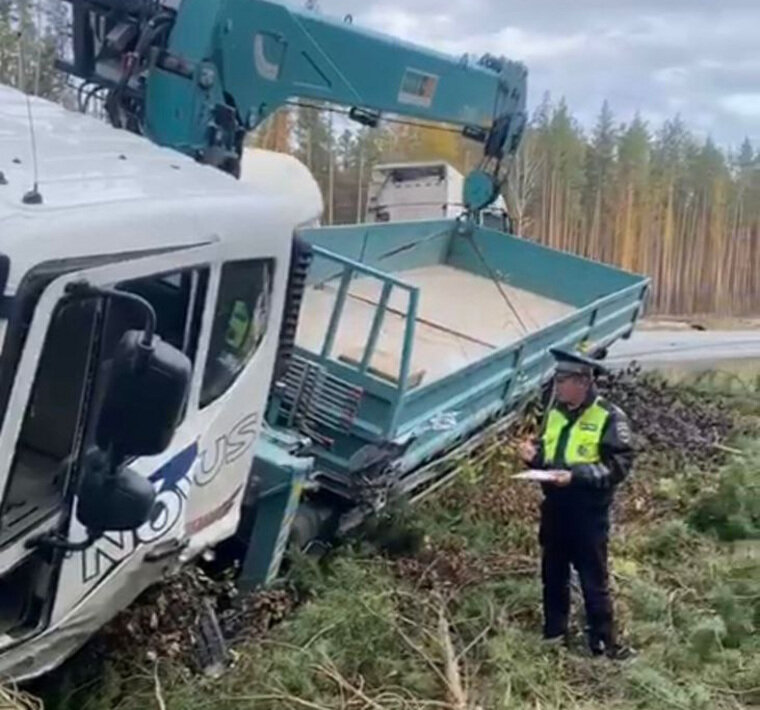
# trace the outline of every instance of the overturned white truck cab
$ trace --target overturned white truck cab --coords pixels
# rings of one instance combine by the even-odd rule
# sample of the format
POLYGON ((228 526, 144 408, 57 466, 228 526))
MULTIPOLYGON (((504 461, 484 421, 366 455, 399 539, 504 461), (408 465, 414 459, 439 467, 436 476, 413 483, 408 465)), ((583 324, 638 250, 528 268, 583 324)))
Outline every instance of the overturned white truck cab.
POLYGON ((294 229, 318 218, 322 209, 320 191, 305 167, 288 156, 259 153, 248 184, 125 132, 43 101, 31 100, 37 151, 33 153, 25 96, 0 86, 0 494, 0 675, 22 678, 53 667, 147 586, 182 562, 235 532, 277 355, 294 229), (125 466, 130 473, 150 482, 155 498, 149 517, 134 530, 129 520, 102 520, 97 538, 87 545, 94 517, 127 515, 144 491, 115 471, 125 466), (151 327, 146 301, 155 313, 154 363, 159 372, 118 376, 143 345, 124 350, 129 333, 143 333, 151 327), (186 396, 172 420, 171 403, 183 376, 189 377, 186 396), (115 478, 110 488, 96 480, 98 465, 115 478), (87 476, 94 478, 85 501, 82 485, 87 476), (104 461, 90 455, 101 446, 104 461))

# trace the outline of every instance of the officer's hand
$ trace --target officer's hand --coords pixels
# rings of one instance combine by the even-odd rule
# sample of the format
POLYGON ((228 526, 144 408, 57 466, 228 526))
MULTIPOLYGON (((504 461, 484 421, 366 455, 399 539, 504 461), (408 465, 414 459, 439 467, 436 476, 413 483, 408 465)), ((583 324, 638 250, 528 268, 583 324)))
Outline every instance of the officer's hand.
POLYGON ((551 483, 559 487, 563 487, 567 486, 571 483, 572 477, 572 473, 569 471, 560 470, 558 471, 553 471, 552 473, 553 477, 552 478, 551 483))
POLYGON ((534 443, 530 440, 524 440, 518 444, 518 452, 520 457, 526 464, 531 462, 535 457, 537 453, 537 449, 534 443))

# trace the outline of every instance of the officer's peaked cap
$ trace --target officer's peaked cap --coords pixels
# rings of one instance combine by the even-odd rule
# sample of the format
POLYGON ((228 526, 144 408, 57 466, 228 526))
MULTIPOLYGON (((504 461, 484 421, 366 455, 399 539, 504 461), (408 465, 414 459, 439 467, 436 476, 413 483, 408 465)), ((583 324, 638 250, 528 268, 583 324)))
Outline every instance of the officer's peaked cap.
POLYGON ((600 374, 606 371, 599 361, 584 355, 580 353, 564 349, 554 348, 549 350, 556 362, 556 373, 593 374, 600 374))

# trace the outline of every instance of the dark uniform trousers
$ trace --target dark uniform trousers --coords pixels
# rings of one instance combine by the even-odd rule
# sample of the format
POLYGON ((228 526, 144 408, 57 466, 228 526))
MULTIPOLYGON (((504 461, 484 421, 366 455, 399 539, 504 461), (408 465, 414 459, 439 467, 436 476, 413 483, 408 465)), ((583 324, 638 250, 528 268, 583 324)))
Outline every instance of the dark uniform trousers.
POLYGON ((609 586, 608 563, 608 534, 609 526, 606 512, 594 512, 589 520, 576 520, 569 510, 554 510, 545 502, 542 509, 540 540, 542 547, 542 563, 544 634, 546 638, 553 638, 566 634, 570 604, 570 582, 571 566, 576 569, 581 584, 588 628, 589 639, 592 645, 601 641, 608 646, 614 645, 613 609, 609 586))

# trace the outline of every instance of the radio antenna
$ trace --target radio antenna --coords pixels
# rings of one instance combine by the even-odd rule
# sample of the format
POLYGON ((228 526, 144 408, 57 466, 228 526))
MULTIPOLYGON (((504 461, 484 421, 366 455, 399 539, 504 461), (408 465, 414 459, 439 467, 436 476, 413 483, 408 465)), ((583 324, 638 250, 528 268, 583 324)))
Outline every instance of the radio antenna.
POLYGON ((32 189, 25 193, 22 199, 22 204, 33 205, 37 205, 42 204, 43 200, 42 196, 38 188, 38 159, 31 98, 26 88, 26 72, 25 47, 23 31, 19 31, 18 35, 19 45, 19 69, 20 77, 19 81, 20 87, 25 96, 29 128, 33 168, 33 185, 32 189))

